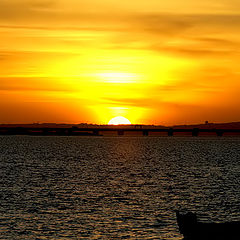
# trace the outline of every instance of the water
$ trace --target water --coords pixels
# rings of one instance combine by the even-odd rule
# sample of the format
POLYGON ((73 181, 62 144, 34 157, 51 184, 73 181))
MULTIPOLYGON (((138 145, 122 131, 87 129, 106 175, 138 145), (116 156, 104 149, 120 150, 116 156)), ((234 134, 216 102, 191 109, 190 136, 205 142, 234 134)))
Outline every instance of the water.
POLYGON ((0 144, 0 239, 167 239, 181 239, 176 223, 175 210, 180 209, 197 212, 202 221, 225 221, 240 220, 240 138, 236 138, 148 137, 59 137, 1 136, 0 144))

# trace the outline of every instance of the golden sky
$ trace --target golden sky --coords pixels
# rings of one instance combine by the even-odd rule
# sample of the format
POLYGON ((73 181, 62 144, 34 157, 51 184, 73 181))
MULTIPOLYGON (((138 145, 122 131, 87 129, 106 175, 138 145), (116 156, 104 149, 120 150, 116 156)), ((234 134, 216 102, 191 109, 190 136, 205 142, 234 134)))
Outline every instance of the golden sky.
POLYGON ((156 124, 166 124, 202 123, 206 120, 213 122, 240 121, 240 0, 170 0, 166 1, 156 0, 124 0, 120 1, 110 0, 0 0, 0 123, 64 122, 69 123, 79 123, 83 122, 105 124, 113 117, 122 116, 127 118, 133 123, 156 124))

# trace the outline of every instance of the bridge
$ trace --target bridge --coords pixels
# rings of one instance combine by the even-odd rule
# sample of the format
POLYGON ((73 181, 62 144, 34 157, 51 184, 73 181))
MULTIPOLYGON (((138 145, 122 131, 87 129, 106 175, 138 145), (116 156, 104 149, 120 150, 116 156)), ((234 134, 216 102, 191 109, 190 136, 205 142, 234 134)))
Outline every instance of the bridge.
POLYGON ((107 126, 101 127, 74 127, 62 128, 32 127, 26 128, 28 127, 0 127, 0 135, 23 135, 54 136, 101 136, 105 132, 115 132, 119 136, 123 136, 127 132, 133 132, 142 134, 144 136, 149 136, 150 133, 166 133, 167 136, 173 136, 177 133, 185 133, 189 135, 195 136, 199 136, 199 134, 204 133, 216 134, 216 136, 222 136, 226 133, 231 134, 240 134, 240 129, 211 129, 193 128, 189 129, 185 128, 159 128, 155 127, 151 128, 142 126, 141 127, 131 126, 121 126, 123 127, 115 126, 107 126))

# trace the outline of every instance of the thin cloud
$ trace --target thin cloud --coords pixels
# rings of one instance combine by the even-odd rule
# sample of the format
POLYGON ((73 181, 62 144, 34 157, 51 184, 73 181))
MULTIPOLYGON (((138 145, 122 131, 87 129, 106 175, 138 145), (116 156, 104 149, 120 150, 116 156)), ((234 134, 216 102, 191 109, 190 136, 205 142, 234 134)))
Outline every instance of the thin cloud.
POLYGON ((120 105, 127 106, 144 107, 151 107, 152 105, 152 99, 148 98, 140 98, 142 99, 136 98, 114 98, 106 97, 104 98, 100 98, 102 99, 104 103, 106 103, 119 106, 120 105))
POLYGON ((165 101, 159 98, 157 99, 158 98, 151 99, 153 98, 143 98, 139 99, 135 98, 103 98, 103 100, 109 104, 119 106, 125 106, 136 107, 152 109, 165 108, 181 109, 182 108, 191 108, 199 106, 197 104, 183 103, 175 102, 165 101))
POLYGON ((0 91, 46 91, 51 92, 49 91, 56 92, 74 92, 76 91, 71 88, 70 89, 67 85, 63 85, 59 84, 57 85, 52 83, 54 79, 50 78, 42 77, 43 78, 37 77, 39 78, 30 77, 26 78, 22 77, 0 77, 0 91))
POLYGON ((192 47, 186 46, 172 46, 164 47, 153 45, 155 46, 151 46, 151 50, 163 53, 171 54, 176 55, 191 57, 209 57, 209 55, 212 56, 225 56, 235 52, 234 50, 228 49, 230 50, 226 50, 210 49, 204 48, 201 46, 190 46, 192 47))
POLYGON ((148 93, 153 95, 165 93, 166 94, 173 94, 176 92, 186 91, 197 92, 210 92, 215 93, 220 91, 220 89, 215 86, 212 87, 208 84, 204 84, 196 80, 197 81, 192 81, 197 77, 193 76, 192 76, 191 80, 180 81, 173 84, 159 85, 161 84, 156 85, 152 85, 152 86, 147 88, 146 90, 148 93))

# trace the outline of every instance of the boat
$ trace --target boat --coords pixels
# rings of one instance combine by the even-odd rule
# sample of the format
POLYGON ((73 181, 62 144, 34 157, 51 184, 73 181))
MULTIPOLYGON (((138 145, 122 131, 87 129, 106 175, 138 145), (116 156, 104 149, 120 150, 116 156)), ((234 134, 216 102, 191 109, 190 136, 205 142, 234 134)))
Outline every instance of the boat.
POLYGON ((177 211, 176 212, 176 213, 177 221, 180 233, 184 236, 183 240, 239 240, 240 238, 240 221, 229 222, 219 223, 207 223, 198 221, 196 213, 188 212, 184 214, 177 211))

